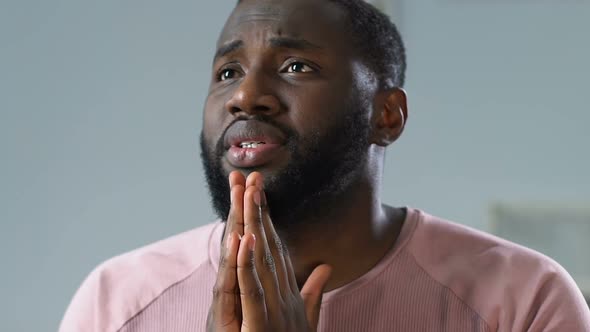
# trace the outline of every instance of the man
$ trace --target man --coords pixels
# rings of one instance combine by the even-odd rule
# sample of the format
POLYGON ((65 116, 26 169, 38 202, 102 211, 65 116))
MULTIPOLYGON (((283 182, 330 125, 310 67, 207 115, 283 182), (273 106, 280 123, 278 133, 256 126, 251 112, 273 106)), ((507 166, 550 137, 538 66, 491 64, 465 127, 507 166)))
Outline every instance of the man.
POLYGON ((61 331, 439 331, 590 331, 590 313, 572 279, 558 264, 539 254, 503 240, 437 218, 412 208, 394 208, 381 203, 379 196, 385 148, 401 135, 408 116, 404 83, 405 58, 403 45, 395 26, 372 6, 357 0, 240 0, 222 31, 214 59, 211 84, 205 108, 201 142, 202 154, 213 204, 221 220, 107 261, 92 272, 75 296, 62 322, 61 331))

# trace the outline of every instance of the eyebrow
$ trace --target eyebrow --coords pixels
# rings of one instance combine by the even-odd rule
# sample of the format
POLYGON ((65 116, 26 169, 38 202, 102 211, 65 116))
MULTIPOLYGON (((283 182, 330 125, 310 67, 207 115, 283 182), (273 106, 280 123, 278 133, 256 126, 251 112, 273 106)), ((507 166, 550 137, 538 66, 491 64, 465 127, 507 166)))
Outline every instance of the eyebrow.
POLYGON ((237 40, 230 42, 219 47, 216 52, 213 60, 217 60, 217 59, 235 51, 243 47, 243 43, 244 44, 242 40, 237 40))
POLYGON ((305 39, 300 38, 280 37, 275 37, 270 39, 270 43, 272 47, 279 48, 283 48, 301 50, 318 49, 322 49, 322 47, 312 43, 305 39))
MULTIPOLYGON (((301 38, 279 37, 274 37, 269 40, 270 45, 274 48, 280 48, 300 50, 308 50, 312 49, 316 50, 320 50, 323 48, 306 40, 301 38)), ((219 47, 215 53, 214 60, 236 51, 244 47, 244 42, 241 40, 235 40, 219 47)))

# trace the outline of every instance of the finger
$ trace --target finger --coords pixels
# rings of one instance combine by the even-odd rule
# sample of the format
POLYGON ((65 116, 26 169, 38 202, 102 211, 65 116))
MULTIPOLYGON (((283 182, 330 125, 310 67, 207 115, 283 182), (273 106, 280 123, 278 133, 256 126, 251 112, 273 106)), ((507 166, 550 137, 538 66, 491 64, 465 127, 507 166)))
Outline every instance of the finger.
POLYGON ((230 210, 228 217, 227 224, 230 228, 228 230, 229 232, 236 231, 241 237, 243 234, 243 229, 244 225, 243 216, 243 209, 245 188, 241 184, 237 184, 232 187, 230 195, 231 199, 231 203, 230 210))
POLYGON ((257 204, 259 209, 259 219, 261 220, 266 236, 266 240, 271 253, 274 259, 277 278, 280 294, 284 296, 287 292, 291 291, 286 265, 284 257, 286 250, 283 243, 275 229, 271 220, 264 190, 264 178, 262 174, 258 172, 252 172, 246 180, 246 189, 250 186, 256 186, 260 191, 261 202, 257 204))
POLYGON ((244 197, 244 234, 252 234, 256 237, 255 263, 258 274, 265 291, 266 301, 270 308, 278 308, 280 297, 279 286, 276 273, 276 262, 270 250, 266 234, 261 219, 260 202, 261 198, 259 189, 255 186, 251 186, 246 189, 244 197))
POLYGON ((227 241, 229 234, 236 233, 238 236, 238 241, 243 234, 243 195, 244 189, 241 185, 237 185, 233 187, 230 194, 232 198, 232 202, 227 220, 225 226, 223 237, 221 241, 220 260, 225 257, 228 246, 227 241))
POLYGON ((278 282, 279 292, 284 299, 287 295, 296 294, 292 292, 285 259, 287 251, 283 242, 275 229, 270 216, 265 194, 263 190, 260 190, 261 202, 260 200, 259 212, 264 231, 267 237, 266 239, 271 253, 274 259, 275 265, 276 277, 278 282))
POLYGON ((254 261, 256 238, 253 234, 247 233, 243 237, 238 250, 237 261, 237 275, 240 292, 240 296, 242 311, 242 331, 257 331, 261 330, 261 323, 266 322, 267 312, 267 307, 265 301, 265 292, 263 288, 257 272, 256 265, 254 261))
POLYGON ((225 233, 224 237, 233 231, 237 231, 242 237, 243 233, 243 194, 246 180, 243 174, 238 171, 232 171, 228 177, 230 189, 230 211, 226 221, 225 233))
POLYGON ((246 180, 245 188, 247 188, 250 186, 255 186, 259 188, 259 189, 263 189, 264 187, 262 174, 258 172, 253 172, 248 175, 248 176, 246 180))
POLYGON ((323 264, 316 267, 308 278, 301 291, 301 295, 304 302, 306 314, 310 328, 315 331, 317 328, 322 298, 325 286, 330 277, 332 269, 328 264, 323 264))
POLYGON ((229 175, 229 177, 230 189, 234 187, 236 185, 241 185, 244 187, 246 187, 246 180, 244 176, 241 172, 237 171, 232 171, 229 175))
POLYGON ((221 252, 222 256, 226 247, 225 240, 229 234, 233 232, 237 233, 240 237, 243 236, 244 221, 243 220, 243 207, 244 187, 240 184, 235 184, 231 189, 230 195, 231 199, 231 203, 229 215, 228 215, 225 227, 224 238, 222 241, 222 248, 221 252))
POLYGON ((240 317, 241 313, 237 312, 240 302, 237 275, 237 258, 240 239, 236 233, 231 233, 227 238, 225 255, 221 260, 217 277, 216 283, 213 290, 213 300, 210 314, 208 318, 208 326, 215 328, 230 328, 233 330, 238 330, 241 324, 240 317))
POLYGON ((296 275, 295 275, 290 256, 290 254, 287 248, 285 248, 284 253, 284 258, 286 270, 286 274, 288 281, 289 286, 292 293, 293 294, 299 294, 299 288, 297 282, 296 275))

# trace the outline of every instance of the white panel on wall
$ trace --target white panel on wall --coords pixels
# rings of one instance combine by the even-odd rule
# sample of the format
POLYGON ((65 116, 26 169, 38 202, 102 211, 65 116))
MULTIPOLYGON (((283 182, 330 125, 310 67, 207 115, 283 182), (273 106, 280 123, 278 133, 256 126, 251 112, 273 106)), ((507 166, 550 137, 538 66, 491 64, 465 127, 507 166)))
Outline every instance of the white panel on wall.
POLYGON ((554 259, 569 271, 585 294, 590 296, 590 260, 588 256, 590 249, 590 204, 575 206, 568 204, 516 204, 500 203, 493 206, 491 210, 491 223, 490 228, 494 234, 539 251, 554 259))

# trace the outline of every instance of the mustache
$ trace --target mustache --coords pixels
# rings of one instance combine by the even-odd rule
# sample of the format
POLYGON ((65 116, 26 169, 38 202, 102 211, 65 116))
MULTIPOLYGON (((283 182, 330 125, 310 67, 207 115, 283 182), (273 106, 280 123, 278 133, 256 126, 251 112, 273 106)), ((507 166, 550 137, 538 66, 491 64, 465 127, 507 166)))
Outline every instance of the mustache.
POLYGON ((239 116, 234 119, 223 131, 215 146, 215 153, 217 157, 221 157, 225 152, 224 143, 224 139, 226 135, 228 130, 235 124, 240 121, 256 121, 260 122, 265 123, 276 128, 282 132, 286 139, 288 147, 294 147, 299 139, 299 134, 295 130, 288 126, 275 120, 273 117, 267 115, 261 114, 250 116, 239 116))

